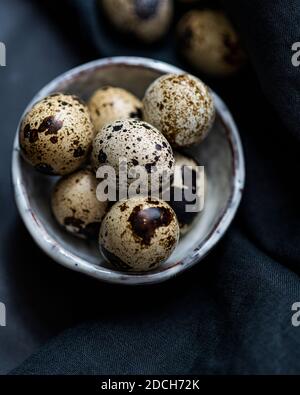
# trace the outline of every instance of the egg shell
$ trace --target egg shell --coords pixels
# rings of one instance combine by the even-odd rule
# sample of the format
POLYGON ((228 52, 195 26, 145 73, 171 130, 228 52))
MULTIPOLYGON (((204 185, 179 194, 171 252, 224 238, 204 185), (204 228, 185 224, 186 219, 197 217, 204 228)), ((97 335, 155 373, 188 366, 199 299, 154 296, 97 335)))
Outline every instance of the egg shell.
POLYGON ((51 204, 54 215, 57 221, 69 232, 79 237, 84 238, 97 239, 99 234, 100 226, 102 220, 108 209, 108 201, 99 201, 96 196, 97 182, 96 178, 93 172, 87 169, 84 169, 67 176, 59 180, 55 186, 53 191, 51 204))
POLYGON ((121 32, 127 33, 144 42, 151 43, 161 38, 168 30, 170 26, 173 14, 173 2, 170 0, 102 0, 101 4, 107 16, 115 27, 121 32))
POLYGON ((108 86, 99 89, 93 94, 88 103, 89 110, 94 127, 97 132, 105 125, 117 120, 132 118, 142 118, 142 103, 138 98, 124 89, 108 86))
POLYGON ((86 160, 90 152, 91 147, 94 134, 93 128, 87 108, 78 97, 71 95, 67 95, 59 93, 46 97, 34 105, 24 117, 21 123, 19 135, 19 141, 23 158, 38 170, 47 174, 54 175, 66 175, 78 169, 86 160))
POLYGON ((199 79, 188 74, 168 74, 162 76, 153 82, 146 91, 143 101, 144 108, 143 112, 144 120, 159 129, 174 147, 185 147, 202 141, 206 137, 212 126, 215 118, 215 110, 213 98, 211 93, 207 86, 199 79))
POLYGON ((200 182, 200 177, 203 177, 202 169, 197 161, 190 157, 178 152, 174 152, 175 160, 175 167, 174 180, 171 187, 171 199, 168 203, 173 209, 177 217, 179 223, 181 236, 182 235, 186 234, 192 227, 195 220, 202 212, 188 212, 185 207, 196 202, 189 202, 184 199, 184 191, 189 188, 184 179, 184 167, 188 165, 188 171, 192 170, 192 188, 193 194, 196 190, 198 196, 205 198, 205 196, 207 185, 207 180, 205 170, 204 173, 204 184, 200 182), (175 201, 174 196, 180 193, 182 197, 182 201, 175 201))
POLYGON ((119 167, 119 158, 127 158, 128 170, 136 166, 143 166, 149 175, 154 167, 159 174, 165 173, 171 177, 174 171, 175 161, 172 149, 165 137, 156 129, 145 122, 132 119, 128 119, 115 122, 104 127, 97 135, 93 143, 92 160, 92 165, 95 171, 103 164, 108 164, 112 166, 118 175, 119 167))
POLYGON ((101 226, 99 241, 102 253, 107 260, 117 268, 121 270, 132 271, 138 272, 152 270, 156 268, 168 258, 176 247, 179 237, 179 227, 175 213, 167 203, 159 200, 152 200, 144 197, 142 198, 133 198, 126 201, 120 201, 113 206, 104 219, 101 226))
POLYGON ((179 48, 182 54, 189 63, 197 70, 213 76, 226 76, 237 72, 245 62, 246 58, 244 50, 242 49, 238 35, 230 21, 225 14, 217 10, 192 10, 182 17, 178 25, 178 38, 179 48))

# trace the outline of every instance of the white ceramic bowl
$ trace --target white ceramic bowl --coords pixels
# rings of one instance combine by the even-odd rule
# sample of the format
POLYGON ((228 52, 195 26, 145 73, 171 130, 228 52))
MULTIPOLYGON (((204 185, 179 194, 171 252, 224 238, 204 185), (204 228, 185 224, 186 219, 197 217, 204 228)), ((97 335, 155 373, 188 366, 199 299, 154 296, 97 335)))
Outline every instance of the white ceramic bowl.
MULTIPOLYGON (((164 281, 194 265, 202 259, 217 243, 224 234, 236 213, 242 194, 245 176, 243 152, 237 128, 228 109, 222 100, 214 93, 217 117, 214 127, 204 142, 200 145, 187 150, 189 154, 197 159, 200 164, 205 166, 205 170, 208 177, 208 186, 204 211, 198 216, 191 231, 181 239, 176 249, 168 261, 154 271, 140 274, 131 274, 115 270, 105 263, 93 243, 78 239, 67 233, 57 224, 52 215, 49 202, 52 187, 57 177, 46 176, 34 170, 21 158, 18 137, 18 127, 14 143, 12 162, 13 181, 17 206, 28 230, 38 245, 54 260, 67 267, 107 282, 127 284, 146 284, 164 281)), ((165 73, 182 73, 183 71, 170 65, 150 59, 130 57, 118 57, 93 61, 65 73, 46 85, 30 102, 24 113, 37 101, 51 93, 60 91, 79 95, 86 100, 96 88, 105 85, 113 85, 126 88, 142 99, 146 89, 153 80, 165 73)))

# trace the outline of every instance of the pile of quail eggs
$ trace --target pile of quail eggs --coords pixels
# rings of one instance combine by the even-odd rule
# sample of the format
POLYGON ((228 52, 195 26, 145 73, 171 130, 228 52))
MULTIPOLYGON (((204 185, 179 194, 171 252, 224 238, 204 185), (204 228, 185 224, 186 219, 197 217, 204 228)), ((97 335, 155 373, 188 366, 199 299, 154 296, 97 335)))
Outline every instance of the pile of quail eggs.
MULTIPOLYGON (((129 167, 142 166, 149 175, 153 168, 160 173, 165 172, 172 176, 176 166, 192 166, 197 177, 198 164, 191 158, 173 150, 201 143, 211 129, 216 114, 212 95, 208 87, 200 80, 188 74, 168 74, 157 79, 148 88, 142 101, 126 90, 111 86, 101 87, 93 93, 86 106, 78 96, 62 93, 55 93, 39 101, 27 112, 20 125, 19 138, 20 147, 24 159, 38 171, 50 175, 62 176, 54 185, 51 202, 52 212, 58 223, 68 232, 78 237, 90 240, 98 240, 100 250, 105 260, 119 270, 138 272, 152 270, 168 259, 178 243, 180 235, 186 233, 194 220, 194 216, 184 213, 184 202, 171 201, 167 202, 147 196, 140 196, 126 200, 122 199, 116 202, 98 199, 95 192, 99 183, 95 171, 106 163, 118 171, 120 165, 119 158, 125 156, 129 167)), ((179 181, 174 178, 172 190, 185 188, 179 176, 179 181)))
POLYGON ((169 31, 175 25, 178 52, 181 56, 195 71, 216 77, 225 77, 233 74, 240 70, 245 63, 246 57, 236 30, 224 11, 221 2, 217 0, 103 0, 98 2, 102 13, 117 32, 121 33, 122 38, 127 35, 131 41, 135 39, 143 45, 148 45, 163 39, 169 31))

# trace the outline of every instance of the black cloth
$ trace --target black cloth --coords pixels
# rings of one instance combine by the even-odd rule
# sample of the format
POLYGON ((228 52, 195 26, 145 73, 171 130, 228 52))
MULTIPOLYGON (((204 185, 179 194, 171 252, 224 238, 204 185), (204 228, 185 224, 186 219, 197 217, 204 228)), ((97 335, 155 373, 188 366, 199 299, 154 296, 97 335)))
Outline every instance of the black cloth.
POLYGON ((210 255, 188 272, 167 283, 148 287, 129 288, 99 284, 86 298, 86 289, 77 288, 76 303, 72 307, 73 314, 82 317, 82 309, 89 311, 88 319, 54 338, 18 368, 13 374, 172 374, 300 374, 300 329, 291 325, 292 304, 300 300, 300 257, 299 164, 300 68, 293 67, 291 45, 300 38, 300 4, 298 0, 226 0, 226 5, 242 35, 253 69, 249 67, 236 77, 225 81, 209 81, 212 86, 228 103, 238 123, 246 155, 247 179, 243 200, 236 219, 224 238, 210 255))

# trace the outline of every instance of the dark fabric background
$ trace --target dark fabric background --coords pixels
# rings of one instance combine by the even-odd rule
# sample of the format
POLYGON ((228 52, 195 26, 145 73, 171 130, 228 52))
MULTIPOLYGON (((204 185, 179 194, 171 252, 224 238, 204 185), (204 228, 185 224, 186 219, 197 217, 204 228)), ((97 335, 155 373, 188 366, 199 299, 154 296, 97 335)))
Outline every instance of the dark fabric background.
MULTIPOLYGON (((234 115, 239 127, 246 155, 247 181, 242 203, 235 221, 218 247, 204 260, 188 272, 167 283, 149 287, 126 288, 99 283, 70 272, 49 261, 35 246, 16 217, 12 202, 1 188, 1 212, 6 210, 4 227, 6 236, 1 242, 1 260, 0 301, 6 301, 15 318, 11 323, 16 342, 9 327, 0 330, 0 353, 3 346, 8 349, 0 355, 7 358, 10 350, 15 357, 8 366, 12 367, 47 339, 53 338, 14 372, 20 374, 128 374, 132 373, 157 374, 173 373, 182 374, 300 374, 300 329, 291 325, 291 305, 300 300, 300 260, 299 159, 300 69, 291 65, 291 45, 300 39, 300 0, 225 0, 228 10, 239 29, 249 54, 251 65, 239 75, 226 81, 208 80, 209 84, 226 100, 234 115), (57 337, 52 337, 66 327, 71 327, 57 337)), ((9 65, 4 71, 0 69, 2 135, 11 142, 15 125, 23 107, 37 89, 61 71, 95 57, 113 54, 119 48, 104 39, 89 3, 75 0, 72 7, 65 10, 42 9, 19 0, 1 0, 12 13, 4 18, 6 37, 0 39, 9 43, 9 65), (82 32, 77 28, 74 19, 79 13, 82 32)), ((171 43, 164 43, 166 50, 152 48, 152 56, 182 65, 170 50, 171 43)), ((6 144, 1 144, 1 160, 6 167, 11 158, 6 144)), ((8 188, 8 179, 6 173, 0 183, 8 188)), ((140 54, 139 50, 129 47, 128 54, 140 54)))

